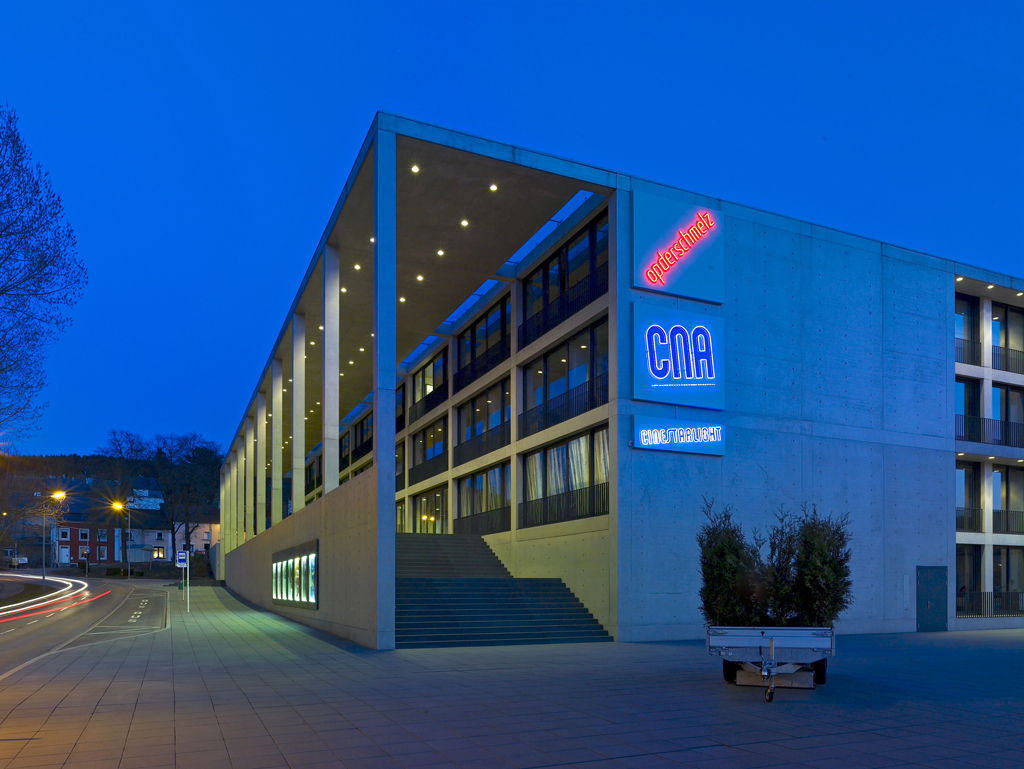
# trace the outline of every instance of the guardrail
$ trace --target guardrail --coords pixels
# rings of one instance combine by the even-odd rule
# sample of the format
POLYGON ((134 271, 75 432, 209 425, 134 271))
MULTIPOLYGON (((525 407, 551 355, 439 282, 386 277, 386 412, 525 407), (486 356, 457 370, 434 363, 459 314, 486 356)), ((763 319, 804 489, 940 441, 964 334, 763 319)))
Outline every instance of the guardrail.
POLYGON ((955 440, 961 440, 1020 448, 1024 448, 1024 423, 1011 422, 956 414, 955 419, 955 440))
POLYGON ((604 373, 519 415, 517 439, 522 439, 600 406, 608 403, 608 374, 604 373))
POLYGON ((519 503, 518 528, 527 528, 561 522, 605 515, 609 513, 609 494, 608 483, 598 485, 554 495, 536 500, 519 503))
POLYGON ((1017 617, 1024 616, 1024 593, 1018 591, 1010 592, 964 592, 956 593, 956 611, 958 617, 973 618, 998 617, 1017 617))
POLYGON ((980 342, 959 338, 955 338, 955 362, 973 365, 981 365, 981 350, 982 346, 980 342))
POLYGON ((453 392, 458 392, 510 357, 511 344, 510 337, 505 336, 497 345, 490 348, 455 373, 453 379, 453 392))
POLYGON ((454 447, 453 465, 458 466, 510 444, 511 436, 511 422, 507 421, 480 434, 474 436, 470 439, 454 447))
POLYGON ((992 368, 994 369, 1016 373, 1020 374, 1024 374, 1024 351, 1004 347, 992 346, 992 368))
POLYGON ((409 411, 409 424, 410 426, 419 419, 432 410, 446 401, 449 396, 449 381, 446 381, 435 388, 422 399, 411 404, 409 411))
POLYGON ((961 532, 982 532, 982 523, 983 511, 978 508, 972 508, 956 507, 956 531, 961 532))
POLYGON ((1024 511, 1004 510, 993 509, 993 532, 1007 534, 1024 534, 1024 511))
POLYGON ((585 278, 528 318, 518 327, 518 348, 522 349, 603 295, 608 292, 608 263, 602 265, 585 278))
POLYGON ((453 524, 453 534, 468 534, 483 535, 511 531, 511 508, 507 506, 500 508, 454 519, 453 524))
POLYGON ((447 451, 437 456, 418 465, 409 468, 408 473, 409 476, 408 480, 410 487, 438 474, 448 469, 448 458, 447 451))

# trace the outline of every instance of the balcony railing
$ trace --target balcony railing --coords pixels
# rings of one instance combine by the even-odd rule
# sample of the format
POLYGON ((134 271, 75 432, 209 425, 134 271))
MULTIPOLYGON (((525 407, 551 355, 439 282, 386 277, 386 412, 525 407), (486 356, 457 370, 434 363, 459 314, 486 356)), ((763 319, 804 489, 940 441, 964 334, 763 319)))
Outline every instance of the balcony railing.
POLYGON ((956 596, 956 611, 958 617, 976 618, 993 617, 1019 617, 1024 616, 1024 593, 1016 591, 1012 592, 959 592, 956 596))
POLYGON ((448 454, 445 452, 437 456, 409 469, 409 485, 412 486, 438 474, 448 469, 448 454))
POLYGON ((956 531, 961 532, 982 532, 982 510, 977 508, 970 508, 956 507, 956 531))
POLYGON ((1024 423, 1011 422, 956 414, 955 420, 956 439, 995 445, 1024 448, 1024 423))
POLYGON ((511 435, 510 422, 505 422, 472 438, 454 447, 453 466, 460 465, 489 453, 510 444, 511 435))
POLYGON ((352 452, 352 460, 353 464, 357 460, 371 453, 373 446, 372 436, 371 438, 356 446, 352 452))
POLYGON ((438 406, 445 402, 449 396, 449 383, 447 380, 436 387, 422 399, 419 401, 412 403, 409 412, 409 423, 410 425, 438 406))
POLYGON ((955 362, 975 365, 981 365, 981 343, 976 341, 958 338, 955 338, 955 362))
POLYGON ((453 392, 459 391, 510 357, 510 338, 506 336, 497 344, 475 358, 456 372, 453 378, 453 392))
POLYGON ((519 504, 518 528, 522 529, 561 522, 605 515, 609 513, 609 496, 608 483, 597 485, 519 504))
POLYGON ((1024 511, 1004 510, 997 510, 993 509, 993 522, 992 527, 994 533, 1011 534, 1024 534, 1024 511))
POLYGON ((453 534, 468 534, 483 535, 511 531, 511 507, 500 508, 454 519, 453 524, 453 534))
POLYGON ((608 267, 607 262, 556 299, 525 320, 518 330, 518 346, 520 350, 608 292, 608 267))
POLYGON ((608 374, 604 373, 519 415, 517 439, 522 439, 584 413, 608 402, 608 374))
POLYGON ((992 349, 992 368, 994 369, 1016 373, 1020 374, 1024 374, 1024 352, 1015 349, 993 346, 992 349))
POLYGON ((339 456, 339 472, 344 470, 350 465, 351 461, 349 454, 339 456))

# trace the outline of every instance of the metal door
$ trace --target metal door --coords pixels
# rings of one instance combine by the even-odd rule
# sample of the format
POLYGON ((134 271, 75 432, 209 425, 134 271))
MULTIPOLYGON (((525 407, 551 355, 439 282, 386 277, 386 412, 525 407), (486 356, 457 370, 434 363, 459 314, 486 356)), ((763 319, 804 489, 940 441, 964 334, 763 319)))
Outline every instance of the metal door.
POLYGON ((917 566, 917 632, 923 632, 948 631, 947 606, 947 567, 935 567, 917 566))

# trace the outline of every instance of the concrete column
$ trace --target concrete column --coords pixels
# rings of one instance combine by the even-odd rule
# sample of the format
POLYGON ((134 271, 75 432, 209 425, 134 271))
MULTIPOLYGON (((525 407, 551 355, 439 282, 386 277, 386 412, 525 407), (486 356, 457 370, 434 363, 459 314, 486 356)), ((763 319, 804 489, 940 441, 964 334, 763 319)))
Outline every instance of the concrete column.
POLYGON ((283 434, 284 414, 283 391, 283 369, 281 360, 273 359, 271 366, 271 435, 270 439, 271 473, 271 525, 281 523, 285 501, 283 497, 283 455, 284 439, 283 434))
POLYGON ((255 527, 255 512, 256 506, 255 493, 255 480, 257 471, 255 429, 255 423, 253 417, 247 417, 245 421, 245 438, 244 451, 245 463, 244 467, 245 489, 245 511, 246 533, 254 536, 258 531, 255 527))
POLYGON ((237 545, 237 523, 235 514, 234 465, 234 454, 233 449, 229 449, 225 461, 226 518, 224 520, 225 530, 222 534, 222 540, 226 542, 226 550, 233 550, 237 545))
MULTIPOLYGON (((515 543, 518 526, 518 516, 519 504, 523 499, 521 462, 515 444, 520 438, 518 434, 518 416, 523 410, 523 375, 521 361, 518 356, 518 328, 523 319, 522 290, 518 281, 514 281, 511 288, 510 307, 511 362, 509 390, 510 394, 510 431, 512 448, 510 466, 510 495, 511 541, 515 543)), ((509 550, 512 560, 512 573, 514 577, 518 575, 517 547, 513 546, 509 550)))
POLYGON ((307 412, 305 398, 305 351, 306 345, 304 316, 296 313, 292 319, 292 379, 290 388, 292 408, 292 436, 290 442, 292 463, 292 512, 297 512, 303 508, 305 495, 304 484, 305 458, 305 416, 307 412))
POLYGON ((340 391, 339 387, 340 365, 340 271, 338 250, 327 244, 323 256, 323 306, 322 371, 323 375, 322 392, 322 423, 323 495, 338 487, 339 479, 340 447, 340 391))
POLYGON ((226 483, 227 485, 225 465, 222 465, 220 472, 219 496, 220 528, 220 546, 218 550, 218 559, 216 576, 220 579, 224 578, 225 551, 227 547, 227 516, 226 512, 227 492, 226 483))
POLYGON ((378 130, 374 142, 374 204, 373 351, 374 464, 376 479, 377 540, 376 569, 377 584, 376 619, 378 649, 395 649, 395 481, 395 398, 397 343, 397 284, 396 136, 393 132, 378 130))
POLYGON ((256 484, 255 495, 255 530, 256 534, 262 533, 266 528, 266 503, 267 451, 267 417, 266 394, 261 391, 256 394, 256 426, 254 461, 254 472, 256 484))
POLYGON ((242 437, 238 437, 235 442, 234 455, 234 484, 236 504, 235 514, 236 530, 236 546, 242 545, 246 540, 247 531, 244 518, 245 504, 244 459, 244 441, 242 437))
MULTIPOLYGON (((992 570, 993 554, 992 512, 993 508, 993 471, 992 462, 987 461, 982 463, 981 490, 982 520, 982 527, 984 534, 984 544, 982 562, 982 592, 993 592, 993 574, 992 570)), ((992 302, 988 302, 990 308, 992 302)))
POLYGON ((629 288, 633 261, 632 224, 632 196, 628 189, 619 187, 611 197, 609 207, 609 465, 609 602, 610 632, 617 641, 632 641, 633 621, 628 610, 633 604, 630 579, 632 550, 630 486, 632 451, 629 445, 632 439, 632 415, 629 406, 632 389, 632 367, 630 337, 632 324, 629 288))

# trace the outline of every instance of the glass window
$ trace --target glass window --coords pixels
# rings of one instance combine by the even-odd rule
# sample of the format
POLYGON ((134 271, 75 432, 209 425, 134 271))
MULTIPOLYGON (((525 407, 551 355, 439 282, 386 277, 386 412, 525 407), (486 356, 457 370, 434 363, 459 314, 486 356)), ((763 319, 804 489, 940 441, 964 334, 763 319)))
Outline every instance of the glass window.
POLYGON ((423 493, 416 497, 416 529, 418 533, 429 533, 434 534, 447 533, 447 488, 442 486, 423 493))
POLYGON ((609 482, 609 447, 608 443, 609 433, 607 428, 595 431, 594 438, 594 479, 595 485, 600 485, 609 482))
POLYGON ((461 479, 457 483, 459 498, 459 518, 506 507, 510 505, 510 463, 498 465, 461 479))
POLYGON ((551 400, 566 392, 568 375, 568 352, 567 347, 563 345, 548 353, 545 357, 545 366, 547 377, 546 400, 551 400))
POLYGON ((608 263, 608 250, 609 224, 607 212, 597 219, 594 225, 594 235, 595 267, 599 267, 608 263))
POLYGON ((527 366, 527 370, 524 377, 524 385, 526 388, 525 399, 525 408, 528 409, 539 406, 545 402, 544 391, 544 358, 539 358, 527 366))
POLYGON ((405 444, 404 442, 396 444, 395 466, 396 468, 396 476, 400 476, 404 475, 405 469, 405 444))
POLYGON ((412 439, 413 443, 413 467, 442 455, 445 451, 447 427, 447 417, 443 417, 428 427, 415 434, 412 439))
POLYGON ((957 593, 972 593, 981 591, 981 572, 982 546, 978 545, 957 545, 956 553, 957 557, 957 593))
POLYGON ((568 387, 571 389, 587 382, 590 378, 590 362, 592 353, 591 346, 591 332, 589 329, 572 338, 568 345, 568 387))
POLYGON ((396 502, 396 532, 402 533, 407 531, 406 525, 405 504, 405 500, 400 500, 396 502))
POLYGON ((350 432, 346 431, 341 437, 340 442, 340 456, 343 458, 348 456, 350 452, 350 432))
MULTIPOLYGON (((79 535, 80 541, 89 541, 89 529, 79 529, 79 535)), ((162 539, 162 534, 158 532, 157 539, 162 539)))
POLYGON ((562 267, 558 258, 549 261, 546 267, 545 273, 545 304, 549 305, 556 302, 561 293, 561 281, 562 267))
POLYGON ((566 466, 566 447, 565 444, 549 448, 546 452, 546 463, 547 467, 546 480, 546 496, 553 496, 567 491, 566 466))
POLYGON ((590 274, 591 262, 591 245, 589 229, 585 229, 569 242, 566 248, 568 281, 566 287, 571 288, 583 280, 590 274))
POLYGON ((609 476, 608 429, 604 427, 524 456, 524 492, 525 502, 608 483, 609 476))
POLYGON ((506 379, 493 386, 483 393, 459 405, 457 410, 459 442, 466 442, 474 437, 499 426, 511 418, 511 410, 509 396, 509 380, 506 379))
POLYGON ((535 270, 524 282, 524 310, 527 318, 534 316, 543 308, 544 304, 543 277, 543 268, 535 270))
POLYGON ((525 461, 525 472, 524 476, 525 486, 525 495, 526 501, 531 501, 543 498, 544 494, 543 489, 543 475, 544 455, 544 451, 538 451, 526 456, 525 461))
POLYGON ((401 417, 404 413, 404 395, 405 387, 403 381, 396 389, 396 417, 401 417))
POLYGON ((603 321, 594 327, 593 341, 594 351, 592 367, 594 376, 598 376, 608 373, 609 369, 609 327, 607 321, 603 321))
POLYGON ((590 487, 590 435, 584 435, 572 440, 568 443, 567 464, 569 490, 575 490, 590 487))

